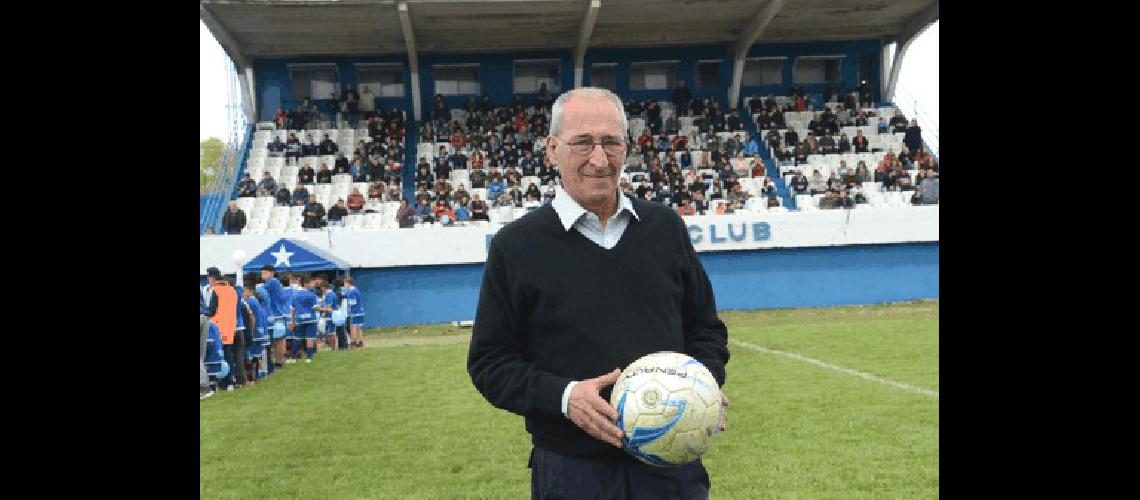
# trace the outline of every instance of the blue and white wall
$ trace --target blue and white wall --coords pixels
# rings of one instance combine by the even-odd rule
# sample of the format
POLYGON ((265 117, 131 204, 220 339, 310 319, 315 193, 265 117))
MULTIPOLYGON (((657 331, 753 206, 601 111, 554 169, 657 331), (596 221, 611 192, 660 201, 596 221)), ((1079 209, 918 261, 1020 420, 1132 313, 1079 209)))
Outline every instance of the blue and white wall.
MULTIPOLYGON (((869 304, 939 297, 939 242, 917 243, 739 251, 701 253, 700 258, 713 284, 718 310, 729 310, 869 304)), ((474 319, 483 269, 483 264, 352 270, 359 288, 365 291, 366 324, 370 327, 434 323, 474 319)))

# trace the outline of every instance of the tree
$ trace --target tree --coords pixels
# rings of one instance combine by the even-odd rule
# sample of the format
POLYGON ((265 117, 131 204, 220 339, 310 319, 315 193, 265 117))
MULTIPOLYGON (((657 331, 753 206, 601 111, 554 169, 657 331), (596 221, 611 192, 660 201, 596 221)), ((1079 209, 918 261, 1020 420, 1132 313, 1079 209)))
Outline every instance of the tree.
POLYGON ((226 146, 221 140, 215 137, 212 137, 200 142, 200 192, 206 193, 220 169, 220 161, 226 146))

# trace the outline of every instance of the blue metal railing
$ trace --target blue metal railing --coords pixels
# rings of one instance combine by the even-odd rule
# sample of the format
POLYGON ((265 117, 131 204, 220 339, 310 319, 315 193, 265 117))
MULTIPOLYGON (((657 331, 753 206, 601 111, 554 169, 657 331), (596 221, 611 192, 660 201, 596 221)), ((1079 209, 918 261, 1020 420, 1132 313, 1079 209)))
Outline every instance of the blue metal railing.
POLYGON ((238 181, 245 169, 254 133, 255 125, 251 123, 245 125, 245 129, 238 144, 232 144, 224 150, 222 158, 219 163, 218 172, 211 184, 205 205, 200 208, 200 235, 209 227, 214 227, 216 232, 221 234, 220 220, 227 204, 236 194, 238 181))

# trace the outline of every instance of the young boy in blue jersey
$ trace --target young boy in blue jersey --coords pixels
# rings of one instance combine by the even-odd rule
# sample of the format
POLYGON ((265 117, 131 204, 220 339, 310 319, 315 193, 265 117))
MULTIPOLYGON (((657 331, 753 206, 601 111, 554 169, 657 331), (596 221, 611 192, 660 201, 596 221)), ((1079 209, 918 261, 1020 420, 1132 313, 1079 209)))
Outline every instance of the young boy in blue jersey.
POLYGON ((264 376, 265 366, 264 355, 265 349, 260 342, 267 336, 265 314, 255 293, 255 284, 247 281, 244 291, 244 300, 251 313, 251 320, 253 324, 251 330, 251 341, 247 346, 247 352, 250 359, 252 380, 256 380, 264 376))
POLYGON ((293 363, 301 358, 294 353, 303 352, 305 343, 303 332, 299 332, 296 328, 295 322, 290 321, 294 314, 295 310, 295 305, 294 298, 297 292, 303 289, 302 284, 305 278, 299 275, 293 275, 291 272, 287 271, 283 273, 285 289, 285 295, 289 303, 289 309, 286 313, 285 318, 287 322, 287 349, 289 353, 289 358, 285 363, 293 363))
POLYGON ((286 358, 286 347, 285 342, 288 335, 286 327, 286 318, 290 313, 291 300, 286 288, 279 279, 274 276, 275 270, 272 265, 264 265, 261 270, 262 285, 269 299, 269 306, 267 316, 267 322, 274 325, 271 332, 274 355, 273 363, 275 367, 282 367, 286 358))
POLYGON ((354 347, 364 347, 363 334, 363 324, 364 314, 359 292, 356 288, 353 278, 345 278, 345 282, 347 290, 345 295, 349 305, 349 316, 351 327, 352 342, 354 347))
POLYGON ((247 346, 252 343, 252 333, 253 321, 252 312, 244 298, 245 291, 240 283, 236 280, 236 276, 228 275, 227 282, 231 283, 235 288, 237 300, 236 305, 236 321, 232 357, 232 363, 237 370, 233 381, 238 388, 254 385, 254 379, 251 372, 246 369, 247 346))
POLYGON ((325 331, 323 333, 325 337, 327 347, 331 350, 335 350, 337 346, 336 329, 331 316, 332 312, 339 307, 339 300, 337 294, 333 291, 330 283, 323 279, 320 282, 320 289, 322 293, 321 302, 321 315, 324 319, 325 331))
POLYGON ((348 349, 350 346, 348 329, 349 330, 351 326, 348 313, 348 305, 346 297, 346 289, 343 280, 336 280, 334 293, 335 292, 337 299, 337 305, 334 309, 334 322, 338 345, 338 349, 348 349))
POLYGON ((273 316, 272 303, 263 283, 259 283, 255 285, 255 297, 259 303, 261 315, 258 318, 258 323, 264 327, 262 344, 264 356, 262 364, 267 371, 266 374, 272 373, 274 369, 274 364, 272 338, 274 327, 274 322, 269 319, 273 316))
POLYGON ((301 346, 304 346, 306 356, 305 363, 311 363, 318 337, 317 322, 320 307, 318 297, 312 290, 315 284, 315 278, 309 277, 304 281, 305 287, 299 290, 295 290, 293 294, 293 304, 292 321, 294 328, 295 347, 293 351, 295 359, 299 359, 301 346))

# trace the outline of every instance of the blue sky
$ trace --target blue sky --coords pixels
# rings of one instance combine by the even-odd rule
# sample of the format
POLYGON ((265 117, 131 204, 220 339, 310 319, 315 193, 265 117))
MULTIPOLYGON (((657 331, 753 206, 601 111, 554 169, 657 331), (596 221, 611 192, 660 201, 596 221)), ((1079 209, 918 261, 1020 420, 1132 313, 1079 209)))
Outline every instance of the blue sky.
MULTIPOLYGON (((226 68, 228 57, 204 24, 200 20, 200 138, 217 137, 226 140, 229 134, 226 112, 227 85, 226 68)), ((938 21, 921 34, 908 50, 903 62, 898 85, 900 92, 911 95, 925 113, 935 121, 933 129, 937 129, 939 88, 938 83, 939 66, 938 47, 938 21)), ((897 102, 907 116, 912 116, 914 106, 912 102, 897 102)))

